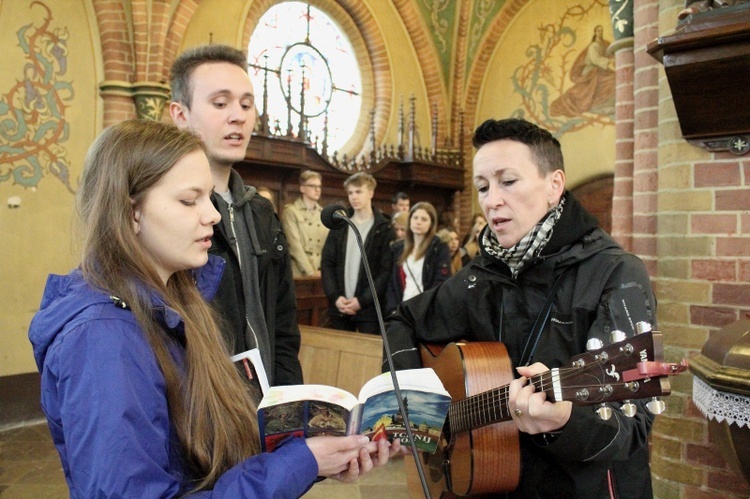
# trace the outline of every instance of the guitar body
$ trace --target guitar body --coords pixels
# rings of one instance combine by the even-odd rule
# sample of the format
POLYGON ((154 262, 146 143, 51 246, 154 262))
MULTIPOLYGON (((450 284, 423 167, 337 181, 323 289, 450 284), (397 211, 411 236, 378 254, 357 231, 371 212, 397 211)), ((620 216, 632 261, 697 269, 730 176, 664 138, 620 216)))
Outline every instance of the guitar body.
MULTIPOLYGON (((520 455, 518 431, 513 421, 505 421, 451 435, 445 433, 438 449, 434 454, 424 454, 425 474, 432 497, 449 497, 513 491, 517 486, 520 474, 520 455)), ((451 343, 444 347, 426 346, 421 347, 423 366, 433 368, 454 401, 510 383, 513 379, 512 366, 504 344, 497 342, 476 342, 472 343, 451 343)), ((420 481, 417 475, 408 477, 420 481)))

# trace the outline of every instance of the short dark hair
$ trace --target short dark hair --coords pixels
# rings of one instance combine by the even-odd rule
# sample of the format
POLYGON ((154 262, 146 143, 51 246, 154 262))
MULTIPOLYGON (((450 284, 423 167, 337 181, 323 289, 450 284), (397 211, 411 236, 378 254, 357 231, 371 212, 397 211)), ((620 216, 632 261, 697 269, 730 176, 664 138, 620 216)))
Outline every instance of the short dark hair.
POLYGON ((399 191, 394 194, 391 200, 392 204, 396 204, 399 200, 408 200, 410 199, 408 195, 406 193, 399 191))
POLYGON ((182 53, 172 64, 170 79, 172 101, 178 102, 190 109, 193 90, 190 79, 193 72, 198 66, 207 63, 219 63, 224 62, 236 65, 247 72, 248 62, 245 53, 231 46, 210 44, 191 48, 182 53))
POLYGON ((540 172, 544 175, 560 170, 564 171, 564 161, 559 141, 548 131, 523 119, 511 118, 512 119, 497 120, 491 119, 487 120, 476 129, 472 139, 473 146, 478 149, 488 143, 501 140, 509 140, 519 142, 528 146, 540 172))

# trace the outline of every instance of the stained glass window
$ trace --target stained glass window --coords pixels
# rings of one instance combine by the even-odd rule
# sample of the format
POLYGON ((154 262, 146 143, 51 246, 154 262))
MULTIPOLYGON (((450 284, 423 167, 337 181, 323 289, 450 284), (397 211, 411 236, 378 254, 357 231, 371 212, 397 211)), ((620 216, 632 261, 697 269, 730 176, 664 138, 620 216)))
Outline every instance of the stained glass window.
POLYGON ((268 10, 260 19, 251 37, 248 48, 249 69, 256 93, 256 101, 260 114, 265 113, 262 93, 266 78, 268 116, 270 133, 299 136, 300 115, 304 113, 308 132, 307 140, 320 146, 327 131, 327 148, 329 152, 338 151, 349 140, 356 126, 361 110, 361 76, 354 52, 347 37, 327 14, 303 2, 290 1, 277 4, 268 10))

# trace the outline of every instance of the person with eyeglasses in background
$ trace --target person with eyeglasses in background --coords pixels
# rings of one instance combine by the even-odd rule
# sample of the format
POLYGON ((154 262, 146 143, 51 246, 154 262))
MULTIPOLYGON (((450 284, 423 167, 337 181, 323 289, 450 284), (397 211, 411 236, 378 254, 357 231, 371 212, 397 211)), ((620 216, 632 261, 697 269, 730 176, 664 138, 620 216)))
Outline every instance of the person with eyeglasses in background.
POLYGON ((329 231, 321 222, 321 214, 322 208, 319 202, 322 192, 322 176, 318 173, 311 170, 306 170, 300 173, 299 182, 300 197, 292 203, 285 205, 281 217, 282 225, 288 241, 294 277, 309 276, 320 276, 320 269, 322 249, 329 231))

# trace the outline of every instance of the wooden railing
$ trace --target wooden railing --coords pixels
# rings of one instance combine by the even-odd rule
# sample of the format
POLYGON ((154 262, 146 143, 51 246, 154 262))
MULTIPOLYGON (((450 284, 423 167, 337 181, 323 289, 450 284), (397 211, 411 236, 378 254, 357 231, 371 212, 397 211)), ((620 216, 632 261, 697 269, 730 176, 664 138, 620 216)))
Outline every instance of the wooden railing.
POLYGON ((296 277, 295 281, 297 308, 297 320, 300 325, 305 325, 325 327, 327 324, 327 312, 328 304, 327 299, 323 291, 321 277, 296 277))
POLYGON ((381 372, 382 342, 380 336, 315 327, 300 324, 301 338, 301 346, 299 356, 303 371, 305 384, 319 384, 335 386, 357 395, 364 383, 381 372))

